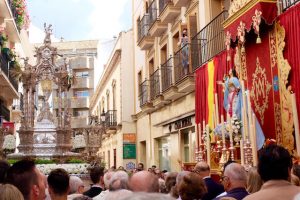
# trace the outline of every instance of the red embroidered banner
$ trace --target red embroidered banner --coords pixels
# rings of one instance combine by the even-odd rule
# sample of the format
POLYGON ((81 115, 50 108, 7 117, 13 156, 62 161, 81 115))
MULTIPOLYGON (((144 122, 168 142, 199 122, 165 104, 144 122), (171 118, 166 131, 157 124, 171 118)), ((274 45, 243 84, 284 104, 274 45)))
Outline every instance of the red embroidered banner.
POLYGON ((270 25, 273 24, 273 23, 277 16, 277 6, 276 1, 260 2, 260 0, 252 0, 247 5, 232 16, 227 19, 224 24, 225 34, 227 31, 231 34, 231 38, 234 42, 235 41, 238 34, 238 26, 239 28, 241 22, 245 23, 245 28, 248 33, 251 29, 253 22, 253 18, 255 15, 256 10, 261 12, 261 17, 266 23, 270 25))
POLYGON ((250 91, 250 99, 252 108, 255 113, 258 120, 261 126, 263 131, 266 138, 276 138, 275 126, 274 99, 274 87, 273 80, 276 75, 273 71, 271 64, 269 34, 268 30, 261 33, 262 43, 257 45, 256 38, 254 34, 250 35, 247 39, 246 48, 246 55, 247 77, 247 87, 250 91))

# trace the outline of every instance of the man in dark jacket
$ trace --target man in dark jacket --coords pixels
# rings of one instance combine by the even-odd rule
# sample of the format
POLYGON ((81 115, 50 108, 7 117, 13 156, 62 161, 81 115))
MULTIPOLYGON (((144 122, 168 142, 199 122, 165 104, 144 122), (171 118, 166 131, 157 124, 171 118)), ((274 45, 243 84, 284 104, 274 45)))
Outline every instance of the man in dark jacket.
POLYGON ((224 189, 222 185, 214 181, 210 176, 210 169, 209 165, 205 162, 198 162, 193 170, 197 173, 202 177, 205 183, 207 188, 207 192, 202 199, 205 200, 211 200, 220 194, 224 192, 224 189))

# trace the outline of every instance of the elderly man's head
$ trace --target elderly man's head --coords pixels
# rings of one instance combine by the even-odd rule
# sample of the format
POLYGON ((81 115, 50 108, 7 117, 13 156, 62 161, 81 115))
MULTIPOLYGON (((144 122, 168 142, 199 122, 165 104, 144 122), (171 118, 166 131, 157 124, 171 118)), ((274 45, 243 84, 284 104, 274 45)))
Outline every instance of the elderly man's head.
POLYGON ((115 172, 113 171, 109 171, 105 173, 103 177, 105 188, 108 189, 109 188, 110 180, 115 172))
POLYGON ((133 192, 159 192, 159 188, 158 177, 154 175, 154 174, 147 171, 141 171, 136 173, 131 177, 130 182, 130 188, 131 188, 133 192))
POLYGON ((84 191, 84 184, 83 182, 79 177, 75 176, 70 176, 69 185, 70 189, 69 193, 72 194, 76 193, 78 194, 82 194, 84 191))
POLYGON ((245 188, 247 183, 247 175, 245 170, 243 166, 237 163, 231 163, 225 168, 224 175, 222 178, 225 191, 229 191, 233 189, 243 187, 245 188))
POLYGON ((127 173, 123 171, 118 171, 114 173, 111 178, 109 182, 109 189, 110 191, 114 191, 122 189, 128 189, 128 181, 129 177, 127 173))
POLYGON ((208 164, 206 162, 202 161, 203 162, 198 162, 194 168, 194 171, 199 174, 202 178, 210 175, 210 168, 208 164))

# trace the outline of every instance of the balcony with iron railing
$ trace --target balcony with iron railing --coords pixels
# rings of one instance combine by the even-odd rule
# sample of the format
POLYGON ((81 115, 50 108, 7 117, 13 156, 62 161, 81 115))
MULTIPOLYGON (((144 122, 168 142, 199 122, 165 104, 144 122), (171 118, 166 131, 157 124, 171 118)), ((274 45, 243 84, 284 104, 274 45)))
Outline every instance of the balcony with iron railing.
POLYGON ((159 95, 160 95, 160 82, 159 69, 157 69, 154 73, 150 75, 150 99, 153 100, 159 95))
POLYGON ((108 129, 115 129, 117 125, 117 111, 115 110, 108 110, 105 114, 105 128, 108 129))
POLYGON ((10 66, 12 62, 13 61, 9 61, 9 60, 6 56, 6 55, 2 53, 1 55, 0 53, 0 62, 2 74, 4 74, 8 79, 11 85, 12 85, 16 92, 18 92, 18 81, 13 78, 10 69, 11 71, 10 66))
POLYGON ((10 121, 10 110, 7 108, 2 104, 0 104, 0 116, 3 116, 1 117, 7 121, 10 121))
POLYGON ((179 16, 181 11, 181 7, 175 7, 172 0, 158 0, 159 2, 159 18, 162 24, 163 23, 171 23, 179 16))
POLYGON ((166 91, 166 90, 172 86, 172 70, 173 72, 172 67, 173 67, 172 64, 172 58, 169 58, 166 62, 161 65, 161 76, 162 92, 166 91))
POLYGON ((143 38, 148 35, 149 25, 149 21, 150 17, 148 13, 144 13, 146 14, 143 16, 141 20, 139 20, 137 26, 138 24, 138 42, 143 38))
POLYGON ((295 5, 300 2, 300 0, 278 0, 279 2, 279 9, 284 12, 285 11, 291 7, 295 5))
POLYGON ((149 81, 147 80, 143 81, 139 86, 139 93, 140 107, 141 107, 149 102, 149 92, 150 94, 149 87, 149 81))
POLYGON ((148 30, 149 32, 150 22, 150 17, 149 13, 145 13, 145 14, 140 21, 139 19, 137 26, 138 30, 138 46, 143 50, 147 50, 152 47, 154 42, 154 38, 150 36, 148 30))
POLYGON ((167 23, 162 23, 159 17, 158 16, 159 9, 157 6, 157 1, 159 0, 153 0, 149 6, 149 35, 153 37, 158 37, 162 35, 167 29, 167 23))
POLYGON ((195 70, 209 60, 222 51, 225 50, 225 35, 222 23, 223 23, 226 18, 228 17, 228 13, 227 11, 223 11, 211 21, 193 37, 192 36, 191 43, 191 51, 190 49, 191 54, 192 68, 193 72, 195 70))
POLYGON ((161 14, 164 10, 169 4, 172 4, 172 1, 170 0, 159 0, 159 15, 161 15, 161 14))
POLYGON ((150 3, 149 8, 149 22, 150 28, 156 21, 158 16, 157 15, 157 6, 156 1, 158 0, 154 0, 150 3))

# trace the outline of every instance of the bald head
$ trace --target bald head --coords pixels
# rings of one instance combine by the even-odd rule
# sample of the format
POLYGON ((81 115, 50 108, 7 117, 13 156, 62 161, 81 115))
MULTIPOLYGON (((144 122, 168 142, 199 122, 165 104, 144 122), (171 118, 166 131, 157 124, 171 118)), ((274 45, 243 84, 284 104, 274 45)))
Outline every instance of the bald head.
POLYGON ((131 188, 133 192, 148 192, 152 193, 159 192, 159 185, 157 176, 147 171, 141 171, 136 173, 131 177, 130 182, 130 188, 131 188))
POLYGON ((194 169, 202 178, 206 176, 209 176, 210 174, 210 168, 208 164, 206 162, 202 161, 203 162, 198 162, 194 168, 194 169))

